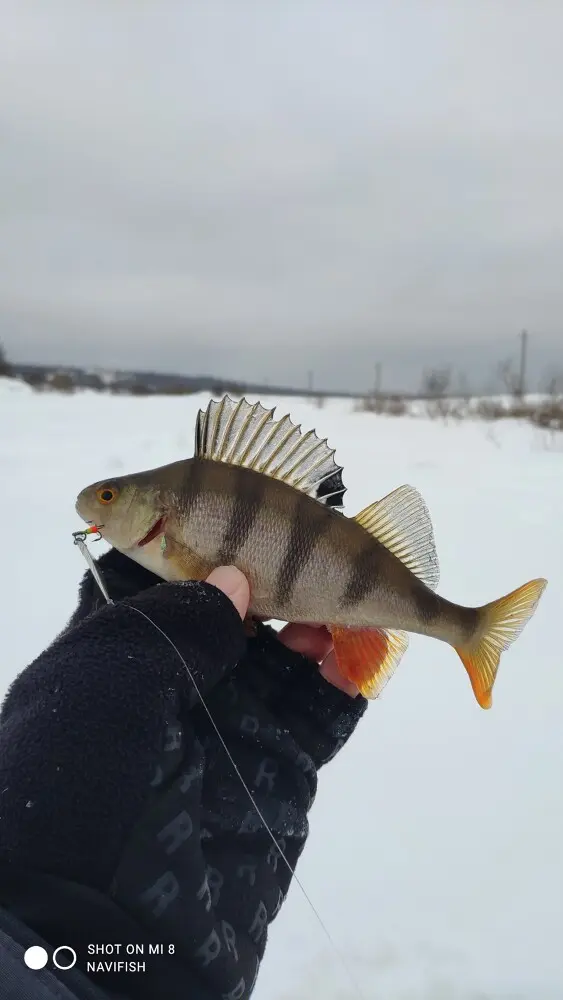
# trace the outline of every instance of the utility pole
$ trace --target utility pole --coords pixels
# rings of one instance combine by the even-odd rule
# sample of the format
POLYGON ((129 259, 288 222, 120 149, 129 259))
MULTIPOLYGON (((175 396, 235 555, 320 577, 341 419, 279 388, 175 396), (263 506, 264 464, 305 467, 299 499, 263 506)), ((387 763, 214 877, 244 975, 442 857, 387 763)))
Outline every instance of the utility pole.
POLYGON ((527 352, 528 340, 528 330, 522 330, 520 335, 521 341, 520 362, 519 383, 518 394, 521 398, 525 396, 526 378, 527 352))
POLYGON ((313 387, 313 371, 309 369, 308 374, 308 391, 312 393, 313 387))
POLYGON ((374 393, 376 396, 380 396, 381 387, 381 383, 382 365, 380 361, 375 364, 375 372, 374 393))

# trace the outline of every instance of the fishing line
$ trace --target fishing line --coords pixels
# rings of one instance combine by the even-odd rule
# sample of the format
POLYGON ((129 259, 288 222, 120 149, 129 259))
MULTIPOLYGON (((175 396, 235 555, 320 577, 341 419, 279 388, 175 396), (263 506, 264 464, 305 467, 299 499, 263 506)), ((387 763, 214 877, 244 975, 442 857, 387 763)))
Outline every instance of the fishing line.
MULTIPOLYGON (((188 677, 222 747, 252 806, 268 834, 271 840, 318 922, 327 940, 337 956, 360 1000, 367 1000, 344 954, 337 945, 328 928, 289 860, 255 800, 251 790, 244 778, 217 725, 191 670, 182 654, 174 642, 154 620, 142 610, 122 601, 122 606, 139 614, 149 622, 164 638, 174 650, 184 667, 188 677)), ((80 549, 107 603, 111 605, 116 604, 110 597, 104 582, 102 575, 85 542, 86 535, 97 532, 99 536, 98 527, 94 527, 73 533, 74 542, 80 549)))

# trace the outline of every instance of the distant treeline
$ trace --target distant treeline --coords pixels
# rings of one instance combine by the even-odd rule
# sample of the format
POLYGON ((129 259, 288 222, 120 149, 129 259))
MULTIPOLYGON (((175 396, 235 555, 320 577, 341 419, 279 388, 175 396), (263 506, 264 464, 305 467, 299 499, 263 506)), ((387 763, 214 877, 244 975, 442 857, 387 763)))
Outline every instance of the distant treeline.
POLYGON ((261 395, 292 396, 298 395, 316 397, 339 396, 345 398, 356 398, 359 394, 351 391, 325 391, 240 381, 209 375, 187 376, 189 375, 120 370, 100 372, 74 366, 55 366, 15 363, 9 364, 5 361, 0 366, 0 374, 9 374, 25 382, 37 390, 53 390, 70 393, 80 388, 116 394, 143 395, 164 394, 181 395, 205 392, 217 397, 230 393, 237 396, 245 394, 261 395))
POLYGON ((25 382, 38 391, 49 390, 71 393, 78 389, 89 389, 93 391, 141 396, 158 395, 185 395, 205 392, 218 399, 226 393, 239 397, 246 394, 257 396, 295 396, 324 400, 330 398, 340 398, 353 400, 379 398, 390 403, 421 399, 434 399, 446 395, 451 398, 466 399, 470 394, 467 388, 455 389, 450 385, 446 371, 430 371, 423 376, 421 388, 418 392, 390 391, 380 392, 325 389, 246 382, 210 375, 188 375, 119 370, 102 372, 75 366, 56 366, 18 363, 9 363, 0 351, 0 375, 10 375, 25 382))
POLYGON ((450 369, 435 369, 424 373, 420 392, 414 393, 360 392, 308 389, 229 380, 207 375, 193 376, 132 371, 96 371, 74 366, 56 366, 9 363, 0 345, 0 376, 7 376, 25 382, 38 392, 72 393, 79 389, 87 389, 102 393, 142 396, 159 395, 186 395, 204 392, 218 399, 227 392, 235 398, 248 394, 265 397, 269 395, 309 397, 315 399, 320 408, 329 396, 353 399, 355 408, 377 414, 396 417, 414 415, 423 411, 427 417, 449 421, 470 417, 493 421, 509 418, 524 420, 551 432, 563 432, 563 387, 561 378, 553 377, 541 398, 523 397, 519 380, 512 380, 512 368, 506 365, 504 372, 505 395, 500 397, 471 393, 466 385, 461 391, 452 391, 450 369))
MULTIPOLYGON (((420 387, 415 393, 381 388, 381 365, 375 365, 378 373, 373 388, 360 391, 313 388, 313 373, 309 372, 309 383, 307 387, 295 385, 288 386, 249 381, 208 374, 188 375, 181 373, 162 373, 134 370, 91 368, 80 366, 15 363, 8 359, 0 343, 0 375, 9 375, 27 383, 37 391, 52 390, 69 393, 79 389, 88 389, 99 392, 144 396, 161 394, 180 395, 205 393, 217 398, 227 393, 235 397, 244 395, 308 397, 321 401, 335 397, 354 400, 378 401, 400 410, 400 403, 416 400, 467 400, 489 397, 498 393, 507 394, 514 400, 523 400, 527 395, 524 388, 523 367, 518 368, 510 358, 499 363, 488 391, 474 391, 463 372, 454 372, 451 367, 433 367, 422 372, 420 387)), ((552 371, 539 391, 550 398, 563 396, 563 373, 552 371)))
MULTIPOLYGON (((237 397, 247 394, 262 396, 297 396, 317 399, 340 398, 355 400, 369 394, 348 390, 328 390, 239 381, 210 375, 190 376, 186 375, 122 370, 100 372, 74 366, 53 366, 4 362, 4 371, 0 363, 0 374, 10 374, 38 390, 52 390, 69 393, 82 388, 108 393, 144 396, 159 394, 182 395, 206 392, 217 399, 227 393, 237 397)), ((427 396, 431 399, 436 393, 436 387, 432 382, 425 391, 414 393, 383 393, 381 398, 411 400, 427 396)))

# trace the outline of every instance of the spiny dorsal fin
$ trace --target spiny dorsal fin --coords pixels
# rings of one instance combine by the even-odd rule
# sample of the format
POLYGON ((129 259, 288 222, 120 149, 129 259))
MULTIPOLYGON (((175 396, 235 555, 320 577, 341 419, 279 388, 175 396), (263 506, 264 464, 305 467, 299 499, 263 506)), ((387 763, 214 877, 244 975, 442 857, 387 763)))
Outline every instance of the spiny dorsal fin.
POLYGON ((439 579, 439 567, 430 515, 425 503, 418 491, 407 485, 400 487, 381 500, 372 504, 356 515, 355 519, 430 588, 435 589, 439 579))
POLYGON ((268 410, 259 403, 251 404, 244 398, 236 402, 226 395, 220 402, 212 400, 205 411, 199 410, 196 426, 195 439, 195 457, 245 467, 282 481, 327 505, 341 507, 345 490, 341 477, 342 467, 334 462, 334 450, 329 449, 326 439, 321 440, 313 430, 303 433, 300 426, 293 424, 288 415, 274 420, 275 408, 268 410), (322 488, 334 476, 332 489, 323 494, 322 488))

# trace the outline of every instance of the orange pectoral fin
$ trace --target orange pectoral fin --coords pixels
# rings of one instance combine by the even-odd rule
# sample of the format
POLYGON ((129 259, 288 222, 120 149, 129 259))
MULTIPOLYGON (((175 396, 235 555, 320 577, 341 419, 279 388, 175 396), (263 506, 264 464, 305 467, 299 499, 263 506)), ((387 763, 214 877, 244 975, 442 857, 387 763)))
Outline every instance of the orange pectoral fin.
POLYGON ((334 649, 339 669, 342 675, 356 685, 364 697, 372 699, 377 698, 397 667, 408 646, 408 636, 405 632, 380 629, 351 629, 331 626, 330 630, 334 644, 334 649))

